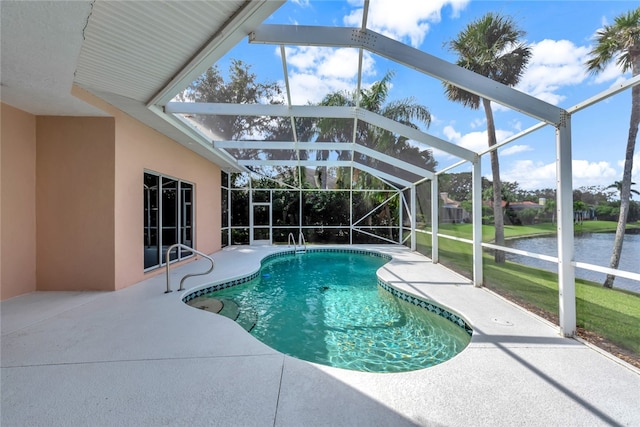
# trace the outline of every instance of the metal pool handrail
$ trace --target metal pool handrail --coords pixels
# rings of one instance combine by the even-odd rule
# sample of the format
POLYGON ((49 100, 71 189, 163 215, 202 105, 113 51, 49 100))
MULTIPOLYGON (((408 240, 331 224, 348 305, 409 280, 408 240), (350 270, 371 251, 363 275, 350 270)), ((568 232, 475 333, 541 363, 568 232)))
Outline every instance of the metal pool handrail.
POLYGON ((298 242, 301 247, 302 245, 302 249, 300 249, 301 252, 305 252, 306 254, 306 242, 304 236, 302 232, 299 233, 299 238, 298 242))
POLYGON ((290 231, 288 238, 288 245, 289 247, 293 243, 294 252, 297 253, 306 253, 306 242, 304 236, 302 232, 299 233, 299 239, 297 245, 296 243, 294 234, 290 231), (297 246, 301 246, 300 250, 297 246))
POLYGON ((184 290, 183 283, 187 278, 196 276, 209 274, 214 268, 214 260, 209 256, 184 244, 176 243, 168 248, 166 255, 166 275, 167 289, 164 293, 168 293, 172 292, 170 285, 170 277, 169 273, 170 269, 170 254, 173 249, 180 247, 187 250, 198 254, 209 260, 211 264, 210 268, 206 272, 200 273, 193 273, 187 274, 181 279, 180 284, 178 291, 184 290))

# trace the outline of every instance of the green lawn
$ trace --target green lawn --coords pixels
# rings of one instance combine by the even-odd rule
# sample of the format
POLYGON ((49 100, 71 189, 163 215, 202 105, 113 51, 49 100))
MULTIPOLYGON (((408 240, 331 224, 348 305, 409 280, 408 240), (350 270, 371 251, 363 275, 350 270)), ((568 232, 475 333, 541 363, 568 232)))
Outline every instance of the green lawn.
MULTIPOLYGON (((576 279, 576 297, 577 325, 606 338, 621 347, 640 356, 640 294, 617 289, 606 289, 599 284, 576 279)), ((495 264, 492 256, 486 252, 483 257, 485 286, 526 305, 531 305, 557 316, 558 310, 558 278, 557 274, 511 262, 499 265, 495 264)), ((440 260, 443 264, 471 278, 472 265, 471 245, 444 238, 439 238, 440 260)), ((512 238, 542 234, 555 233, 556 229, 554 224, 542 224, 533 226, 505 226, 505 237, 512 238)), ((589 221, 575 227, 575 232, 615 232, 616 223, 609 221, 589 221)), ((471 239, 471 224, 447 224, 440 226, 440 233, 471 239)), ((430 256, 430 236, 418 233, 418 250, 430 256)), ((493 237, 493 226, 483 226, 483 241, 491 241, 493 237)), ((640 228, 639 224, 632 224, 627 228, 640 228)))
MULTIPOLYGON (((556 234, 557 228, 556 224, 547 223, 524 226, 505 225, 505 238, 513 238, 549 234, 556 234)), ((575 233, 586 232, 615 232, 617 223, 613 221, 586 221, 582 224, 575 224, 574 229, 575 233)), ((460 237, 471 239, 472 233, 472 224, 440 224, 439 229, 440 233, 460 237)), ((490 225, 482 225, 483 242, 488 242, 494 239, 494 226, 490 225)), ((640 229, 640 223, 627 224, 627 229, 640 229)))

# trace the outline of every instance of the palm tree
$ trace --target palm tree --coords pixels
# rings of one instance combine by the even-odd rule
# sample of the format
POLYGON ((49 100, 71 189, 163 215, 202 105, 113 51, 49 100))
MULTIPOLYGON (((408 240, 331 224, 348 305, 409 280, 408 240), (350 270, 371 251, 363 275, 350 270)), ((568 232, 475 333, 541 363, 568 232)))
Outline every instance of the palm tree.
MULTIPOLYGON (((606 187, 605 189, 616 189, 620 194, 622 190, 622 181, 615 181, 614 183, 606 187)), ((632 194, 640 195, 640 192, 632 188, 630 190, 630 198, 632 198, 632 194)), ((631 182, 630 187, 631 187, 637 184, 635 182, 631 182)))
MULTIPOLYGON (((359 106, 415 129, 419 128, 416 122, 422 123, 428 126, 431 120, 431 115, 427 107, 415 102, 415 98, 408 98, 387 102, 389 89, 394 73, 389 70, 382 79, 372 84, 370 88, 362 89, 358 92, 339 92, 328 94, 319 104, 323 106, 359 106)), ((431 150, 421 150, 410 145, 406 138, 362 121, 358 121, 355 135, 356 143, 366 146, 399 159, 424 168, 433 171, 437 163, 434 159, 431 150)), ((353 120, 325 118, 318 121, 318 136, 317 141, 348 142, 353 139, 353 120)), ((365 184, 370 183, 372 177, 361 171, 358 177, 365 184)), ((362 155, 359 159, 374 167, 376 163, 362 155)), ((349 151, 338 152, 338 159, 342 155, 347 155, 349 151)), ((329 153, 321 153, 321 158, 326 159, 329 153)), ((346 178, 342 177, 339 182, 350 182, 346 178)))
MULTIPOLYGON (((358 106, 415 129, 419 129, 417 122, 429 126, 432 117, 427 107, 417 103, 413 97, 388 102, 389 90, 394 73, 390 71, 369 87, 356 92, 343 91, 329 94, 319 103, 323 106, 358 106)), ((422 150, 409 144, 408 139, 389 131, 369 124, 360 120, 355 130, 355 142, 398 159, 434 172, 437 163, 431 150, 422 150)), ((317 128, 318 132, 317 141, 349 142, 354 139, 353 120, 324 118, 319 120, 317 128)), ((353 181, 348 169, 340 168, 337 181, 342 187, 351 186, 363 189, 374 189, 387 188, 383 182, 370 174, 354 170, 353 181)), ((362 200, 366 212, 384 203, 381 208, 383 218, 389 224, 393 222, 390 203, 396 202, 385 202, 389 196, 385 193, 367 192, 362 200)), ((356 159, 374 168, 383 166, 380 162, 362 154, 355 153, 356 159)), ((385 172, 395 175, 402 170, 392 165, 385 165, 385 172)), ((342 150, 337 153, 339 159, 349 159, 349 150, 342 150)), ((328 159, 328 152, 320 153, 320 159, 328 159)), ((367 218, 367 224, 372 225, 373 218, 371 214, 367 218)), ((389 239, 393 238, 391 228, 389 228, 389 239)))
POLYGON ((573 209, 574 223, 576 223, 582 225, 584 217, 584 213, 589 207, 586 203, 580 200, 574 200, 573 205, 573 209))
MULTIPOLYGON (((596 35, 596 45, 590 52, 591 57, 586 64, 588 70, 595 74, 603 71, 607 64, 614 59, 624 72, 631 70, 633 78, 640 73, 640 7, 615 18, 613 25, 605 25, 596 35)), ((610 268, 618 269, 629 210, 632 183, 631 178, 636 139, 640 117, 640 84, 632 87, 632 102, 631 113, 621 188, 620 189, 620 211, 610 264, 610 268)), ((615 275, 608 274, 602 286, 612 289, 615 275)))
MULTIPOLYGON (((459 54, 456 64, 470 70, 501 83, 510 86, 516 85, 519 81, 531 56, 531 49, 518 40, 526 34, 517 27, 511 18, 501 16, 497 14, 488 13, 481 18, 469 24, 463 31, 459 33, 457 38, 449 43, 450 48, 459 54)), ((483 105, 487 121, 488 146, 492 148, 496 143, 495 124, 490 100, 482 98, 452 85, 445 83, 445 91, 449 99, 461 103, 465 106, 476 110, 483 105)), ((493 202, 495 233, 495 244, 504 246, 504 218, 501 206, 501 186, 498 155, 497 150, 492 150, 490 155, 493 183, 493 202)), ((505 259, 504 251, 495 251, 495 262, 503 263, 505 259)))

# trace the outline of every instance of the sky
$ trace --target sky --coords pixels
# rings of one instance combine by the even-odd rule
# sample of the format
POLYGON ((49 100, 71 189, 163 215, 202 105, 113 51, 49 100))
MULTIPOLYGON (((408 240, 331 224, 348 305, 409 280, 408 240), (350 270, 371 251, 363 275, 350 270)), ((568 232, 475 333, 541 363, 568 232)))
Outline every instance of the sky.
MULTIPOLYGON (((613 63, 598 75, 588 74, 584 65, 594 44, 594 36, 604 25, 612 24, 616 16, 638 7, 637 1, 579 1, 371 0, 367 24, 369 29, 452 63, 456 61, 456 55, 447 45, 470 23, 489 12, 511 17, 525 35, 522 40, 532 49, 532 57, 516 89, 563 108, 569 108, 631 77, 630 71, 625 74, 613 63)), ((592 186, 605 187, 621 179, 629 125, 632 92, 628 90, 572 116, 573 188, 592 186)), ((428 107, 433 121, 424 131, 437 137, 477 152, 487 148, 486 121, 483 109, 471 110, 448 100, 438 80, 366 51, 363 58, 363 85, 367 87, 390 71, 394 73, 388 99, 392 101, 413 97, 414 101, 428 107)), ((354 49, 288 46, 285 50, 293 105, 302 105, 320 101, 326 94, 340 90, 355 91, 357 79, 358 50, 354 49)), ((501 176, 504 181, 517 182, 524 190, 555 188, 555 130, 549 126, 499 149, 501 176)), ((360 27, 362 20, 362 0, 330 1, 290 0, 264 22, 268 24, 306 25, 360 27)), ((218 63, 223 71, 230 58, 241 59, 251 65, 260 80, 276 81, 285 84, 280 47, 271 45, 253 45, 244 40, 218 63)), ((536 124, 538 120, 493 103, 498 142, 536 124)), ((456 163, 458 159, 438 150, 433 150, 440 169, 456 163)), ((636 150, 633 177, 640 188, 640 150, 636 150)), ((482 175, 491 177, 488 155, 482 162, 482 175)), ((471 168, 464 164, 450 172, 466 172, 471 168)))

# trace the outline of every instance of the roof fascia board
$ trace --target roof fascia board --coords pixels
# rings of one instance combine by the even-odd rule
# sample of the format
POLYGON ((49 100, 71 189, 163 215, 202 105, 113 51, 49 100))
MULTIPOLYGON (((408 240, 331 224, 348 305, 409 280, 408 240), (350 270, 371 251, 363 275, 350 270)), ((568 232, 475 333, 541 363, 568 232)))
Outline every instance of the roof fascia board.
POLYGON ((285 0, 253 0, 243 2, 245 3, 223 28, 218 29, 212 37, 172 79, 155 95, 147 103, 147 107, 154 105, 164 105, 190 84, 237 44, 256 26, 263 22, 285 3, 285 0))
POLYGON ((555 106, 459 66, 447 62, 436 57, 367 29, 339 27, 302 26, 263 24, 249 35, 249 43, 285 45, 341 47, 353 47, 362 48, 404 65, 470 92, 555 126, 561 123, 563 110, 555 106))

